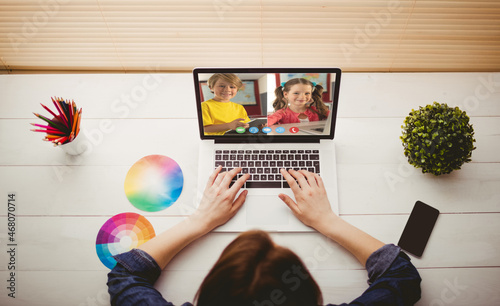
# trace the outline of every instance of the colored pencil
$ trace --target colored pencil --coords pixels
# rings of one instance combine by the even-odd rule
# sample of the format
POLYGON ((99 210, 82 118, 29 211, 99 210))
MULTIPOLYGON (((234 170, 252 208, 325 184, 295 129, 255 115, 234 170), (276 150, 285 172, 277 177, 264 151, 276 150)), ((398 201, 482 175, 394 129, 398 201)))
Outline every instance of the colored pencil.
POLYGON ((80 126, 81 120, 82 109, 80 109, 78 113, 77 121, 77 125, 76 128, 77 128, 76 132, 75 137, 79 134, 80 130, 80 126))
POLYGON ((74 117, 73 108, 70 102, 67 99, 66 104, 68 108, 68 111, 70 119, 70 123, 74 122, 74 117))
POLYGON ((40 103, 44 109, 46 109, 53 117, 57 117, 57 115, 51 111, 48 107, 41 103, 40 103))
POLYGON ((44 125, 32 123, 29 123, 32 125, 36 127, 51 129, 56 129, 48 125, 44 125))
POLYGON ((58 101, 60 105, 63 112, 64 119, 66 120, 68 128, 70 128, 70 120, 67 107, 65 102, 63 102, 65 101, 61 99, 58 101))
POLYGON ((52 142, 56 145, 59 145, 67 143, 69 138, 68 136, 63 136, 61 137, 56 139, 52 142))
POLYGON ((65 135, 67 134, 61 131, 56 130, 40 129, 33 129, 30 131, 40 132, 44 132, 48 134, 59 135, 65 135))
POLYGON ((78 113, 76 113, 74 117, 73 115, 73 125, 71 129, 71 133, 74 134, 76 132, 76 128, 78 121, 78 113))
POLYGON ((41 119, 45 121, 51 126, 57 129, 62 130, 66 129, 66 126, 62 125, 59 121, 56 121, 48 119, 48 118, 36 113, 34 113, 34 115, 41 119))
POLYGON ((57 99, 52 98, 52 100, 58 111, 60 115, 60 117, 65 125, 68 126, 68 122, 66 116, 65 118, 64 110, 62 108, 61 103, 60 105, 59 99, 55 98, 57 99))
POLYGON ((62 136, 58 135, 46 135, 45 138, 47 140, 52 140, 50 141, 58 139, 62 136))
POLYGON ((48 125, 35 124, 31 123, 31 125, 35 126, 37 128, 41 128, 51 130, 53 130, 60 131, 52 126, 48 125))

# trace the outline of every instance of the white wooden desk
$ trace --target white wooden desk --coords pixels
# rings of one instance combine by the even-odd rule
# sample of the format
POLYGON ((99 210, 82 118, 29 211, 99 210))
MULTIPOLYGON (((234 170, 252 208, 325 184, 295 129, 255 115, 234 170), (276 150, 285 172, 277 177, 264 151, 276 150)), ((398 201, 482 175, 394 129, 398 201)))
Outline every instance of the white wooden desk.
MULTIPOLYGON (((190 74, 87 74, 79 75, 0 75, 0 282, 0 305, 109 305, 106 283, 108 270, 98 259, 95 249, 96 233, 108 218, 122 212, 137 212, 149 219, 158 234, 178 222, 194 204, 196 196, 197 151, 199 144, 192 78, 190 74), (140 212, 127 201, 123 186, 127 171, 138 159, 151 154, 166 155, 176 160, 184 171, 185 183, 181 197, 172 207, 157 213, 140 212), (40 133, 31 132, 29 123, 38 121, 31 112, 44 112, 39 103, 49 104, 51 95, 73 100, 83 109, 82 130, 86 131, 91 145, 88 153, 73 159, 44 141, 40 133), (16 299, 9 298, 6 284, 9 278, 7 244, 7 194, 16 191, 16 299)), ((345 219, 388 244, 397 242, 415 201, 420 200, 440 209, 441 214, 422 259, 412 258, 423 279, 421 305, 500 305, 500 134, 500 73, 437 73, 401 74, 343 73, 336 136, 340 214, 345 219), (471 162, 449 175, 438 177, 423 174, 406 163, 399 137, 403 120, 410 110, 435 101, 459 106, 469 114, 475 130, 476 146, 471 162)), ((347 302, 358 296, 367 286, 365 270, 347 251, 316 233, 272 234, 276 242, 290 248, 303 258, 321 287, 325 302, 336 303, 347 302)), ((192 299, 203 278, 224 248, 237 233, 211 233, 183 250, 165 270, 156 287, 176 305, 192 299)))

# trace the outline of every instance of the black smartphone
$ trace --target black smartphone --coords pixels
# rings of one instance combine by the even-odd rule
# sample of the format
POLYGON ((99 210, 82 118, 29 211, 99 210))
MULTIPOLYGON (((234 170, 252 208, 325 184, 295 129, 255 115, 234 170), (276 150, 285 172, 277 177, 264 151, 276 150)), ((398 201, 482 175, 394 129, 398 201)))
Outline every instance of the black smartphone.
POLYGON ((421 257, 423 253, 432 231, 439 215, 439 210, 436 209, 420 201, 417 201, 411 213, 398 243, 401 248, 418 257, 421 257))

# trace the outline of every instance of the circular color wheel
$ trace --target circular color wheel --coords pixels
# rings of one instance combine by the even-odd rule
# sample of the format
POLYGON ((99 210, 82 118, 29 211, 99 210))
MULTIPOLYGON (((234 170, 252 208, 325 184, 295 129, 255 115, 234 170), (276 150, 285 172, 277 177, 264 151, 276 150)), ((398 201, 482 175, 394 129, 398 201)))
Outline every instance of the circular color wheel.
POLYGON ((178 199, 182 192, 184 179, 182 171, 179 165, 172 159, 166 156, 158 155, 150 155, 139 159, 129 170, 126 176, 124 187, 126 196, 132 205, 141 210, 149 212, 156 212, 168 208, 178 199))
POLYGON ((116 264, 116 260, 112 256, 128 251, 139 246, 154 237, 155 237, 155 232, 150 222, 145 217, 135 213, 128 212, 115 215, 106 221, 99 231, 96 240, 96 251, 99 258, 104 265, 110 269, 113 269, 116 264))

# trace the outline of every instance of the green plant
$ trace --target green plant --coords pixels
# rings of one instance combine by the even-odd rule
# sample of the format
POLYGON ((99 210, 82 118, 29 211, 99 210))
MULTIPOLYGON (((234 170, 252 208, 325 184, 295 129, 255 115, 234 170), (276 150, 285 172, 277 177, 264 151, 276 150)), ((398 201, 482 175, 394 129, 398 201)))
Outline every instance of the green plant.
POLYGON ((475 140, 473 127, 469 122, 469 118, 466 113, 462 111, 457 107, 450 107, 446 104, 440 104, 435 102, 431 105, 421 107, 417 110, 412 110, 406 118, 402 127, 402 135, 400 138, 403 144, 405 156, 408 158, 408 162, 417 168, 421 168, 423 173, 431 173, 435 175, 446 174, 458 169, 466 162, 470 162, 475 140))

